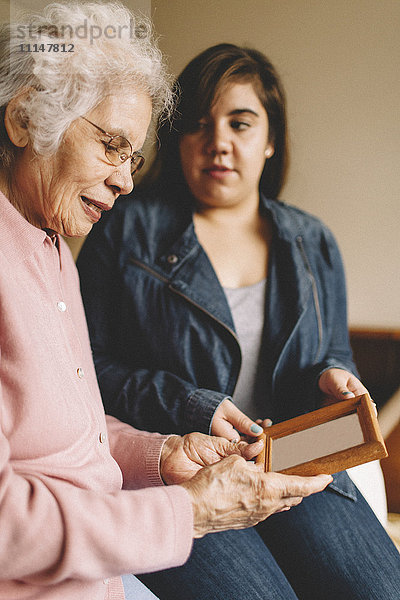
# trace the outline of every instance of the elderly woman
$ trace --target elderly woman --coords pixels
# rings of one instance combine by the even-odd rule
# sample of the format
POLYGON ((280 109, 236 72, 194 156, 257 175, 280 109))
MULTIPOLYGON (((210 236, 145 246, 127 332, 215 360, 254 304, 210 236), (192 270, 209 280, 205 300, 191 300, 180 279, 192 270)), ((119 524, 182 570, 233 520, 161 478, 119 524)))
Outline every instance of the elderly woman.
MULTIPOLYGON (((233 439, 241 432, 256 435, 258 418, 280 421, 317 408, 322 402, 347 398, 366 391, 357 377, 348 340, 345 284, 341 256, 331 232, 317 218, 277 200, 284 180, 287 163, 285 101, 281 83, 274 67, 259 51, 222 43, 206 50, 192 60, 177 79, 181 93, 171 126, 167 122, 159 132, 161 143, 154 171, 154 187, 142 189, 134 200, 125 199, 92 231, 78 259, 97 373, 107 411, 134 425, 157 431, 184 433, 197 430, 233 439)), ((295 510, 277 515, 246 531, 219 533, 196 541, 189 561, 182 567, 141 577, 164 600, 271 600, 395 599, 400 588, 400 556, 364 499, 345 472, 337 474, 328 489, 307 499, 295 510)))
POLYGON ((86 235, 104 212, 111 209, 119 194, 132 191, 132 177, 144 162, 141 151, 152 114, 158 115, 172 99, 158 51, 152 42, 148 23, 136 19, 118 4, 54 4, 41 15, 1 30, 0 99, 1 112, 0 229, 0 399, 1 413, 0 456, 0 597, 9 599, 94 600, 155 597, 131 575, 121 579, 123 573, 142 572, 180 565, 188 558, 194 538, 216 530, 245 527, 300 502, 302 496, 324 489, 331 477, 299 478, 264 474, 247 461, 261 449, 199 434, 181 437, 140 432, 104 414, 94 370, 76 271, 68 249, 60 236, 86 235), (110 35, 111 25, 119 35, 110 35))

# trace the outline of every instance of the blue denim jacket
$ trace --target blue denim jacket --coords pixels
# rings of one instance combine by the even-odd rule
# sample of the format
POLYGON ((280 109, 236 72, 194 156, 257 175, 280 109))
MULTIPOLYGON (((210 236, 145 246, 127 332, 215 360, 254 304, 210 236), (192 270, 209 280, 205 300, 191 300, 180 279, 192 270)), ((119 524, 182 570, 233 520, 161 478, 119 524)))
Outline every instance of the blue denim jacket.
MULTIPOLYGON (((78 260, 82 289, 95 363, 106 412, 143 429, 152 431, 184 433, 195 430, 208 433, 215 410, 222 400, 233 393, 241 365, 241 352, 225 295, 206 254, 197 240, 192 219, 192 208, 185 195, 175 190, 169 194, 154 192, 119 200, 115 208, 96 225, 85 243, 78 260)), ((347 331, 345 283, 341 258, 332 234, 319 220, 298 209, 276 200, 260 199, 260 210, 271 218, 273 226, 272 250, 269 267, 263 339, 268 358, 264 389, 269 390, 260 403, 260 416, 277 422, 317 408, 321 398, 317 383, 321 373, 332 366, 355 372, 347 331)))

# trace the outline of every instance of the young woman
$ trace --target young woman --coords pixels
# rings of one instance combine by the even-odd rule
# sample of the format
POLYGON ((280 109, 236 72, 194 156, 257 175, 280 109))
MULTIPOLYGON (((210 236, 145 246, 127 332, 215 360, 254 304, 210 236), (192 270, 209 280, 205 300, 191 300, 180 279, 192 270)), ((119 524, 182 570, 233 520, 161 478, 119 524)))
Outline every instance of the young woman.
MULTIPOLYGON (((178 79, 180 97, 171 126, 166 123, 160 132, 161 147, 154 166, 152 180, 135 198, 121 201, 111 216, 92 232, 78 260, 97 373, 107 411, 134 425, 156 431, 203 431, 231 439, 259 433, 259 424, 269 418, 277 422, 317 408, 325 401, 344 399, 366 391, 357 377, 348 340, 345 283, 340 253, 331 233, 318 219, 277 200, 287 169, 285 98, 275 69, 261 53, 225 43, 206 50, 189 64, 178 79)), ((196 542, 187 565, 142 579, 163 599, 212 599, 367 598, 395 598, 400 581, 400 559, 393 545, 346 473, 340 473, 326 491, 303 502, 300 508, 272 517, 255 528, 209 536, 196 542), (383 578, 384 564, 393 565, 383 578)))

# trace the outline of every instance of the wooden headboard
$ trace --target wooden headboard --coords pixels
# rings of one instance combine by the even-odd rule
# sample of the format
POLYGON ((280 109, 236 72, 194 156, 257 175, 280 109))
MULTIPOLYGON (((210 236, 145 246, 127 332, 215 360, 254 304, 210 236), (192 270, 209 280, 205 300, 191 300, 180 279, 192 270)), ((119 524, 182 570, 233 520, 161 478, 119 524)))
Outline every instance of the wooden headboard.
POLYGON ((352 327, 350 331, 350 339, 355 361, 360 373, 362 381, 379 407, 382 407, 400 386, 400 329, 387 329, 352 327))

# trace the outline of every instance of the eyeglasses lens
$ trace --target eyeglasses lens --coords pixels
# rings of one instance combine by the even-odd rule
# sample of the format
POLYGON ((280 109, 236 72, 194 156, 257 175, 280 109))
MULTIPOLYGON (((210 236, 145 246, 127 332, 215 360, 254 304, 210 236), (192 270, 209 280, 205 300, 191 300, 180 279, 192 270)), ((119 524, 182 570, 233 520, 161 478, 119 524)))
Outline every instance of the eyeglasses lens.
POLYGON ((141 169, 144 163, 144 157, 135 153, 132 154, 132 147, 129 141, 125 138, 121 136, 114 136, 106 146, 106 155, 109 161, 116 166, 120 165, 130 158, 131 162, 131 173, 133 174, 141 169))
POLYGON ((106 155, 110 162, 116 166, 119 166, 123 162, 131 155, 132 149, 130 143, 124 138, 120 136, 112 137, 112 139, 106 146, 106 155))

